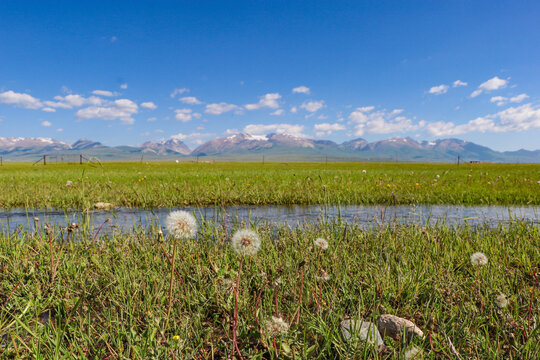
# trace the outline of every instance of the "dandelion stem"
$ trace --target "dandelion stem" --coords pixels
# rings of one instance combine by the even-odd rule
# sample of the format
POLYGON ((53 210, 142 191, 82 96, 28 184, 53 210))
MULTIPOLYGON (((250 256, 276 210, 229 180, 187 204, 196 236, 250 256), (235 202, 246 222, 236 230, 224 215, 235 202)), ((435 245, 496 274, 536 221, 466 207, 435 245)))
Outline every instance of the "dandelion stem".
POLYGON ((238 312, 238 303, 239 289, 241 276, 241 272, 244 260, 244 257, 242 257, 240 263, 237 278, 235 289, 235 298, 232 329, 233 333, 233 339, 231 359, 233 359, 236 351, 238 350, 238 354, 242 360, 243 358, 238 348, 237 335, 238 312))
POLYGON ((173 252, 171 264, 170 284, 169 289, 169 300, 167 314, 167 318, 165 327, 165 331, 168 327, 172 305, 172 297, 173 287, 174 273, 175 265, 174 267, 176 255, 176 244, 177 244, 176 240, 174 240, 173 247, 173 252))

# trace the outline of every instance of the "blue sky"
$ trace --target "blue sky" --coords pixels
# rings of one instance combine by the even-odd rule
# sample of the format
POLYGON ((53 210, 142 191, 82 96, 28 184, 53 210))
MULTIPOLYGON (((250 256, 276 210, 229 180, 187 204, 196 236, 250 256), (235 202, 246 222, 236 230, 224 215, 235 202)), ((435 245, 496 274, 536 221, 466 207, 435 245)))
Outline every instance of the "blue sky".
POLYGON ((22 136, 49 137, 69 142, 85 137, 111 145, 130 144, 176 137, 193 147, 207 140, 240 131, 258 135, 277 131, 340 142, 360 137, 371 141, 403 135, 420 140, 455 137, 503 150, 540 149, 540 3, 536 1, 348 1, 103 1, 5 1, 0 2, 0 137, 22 136))

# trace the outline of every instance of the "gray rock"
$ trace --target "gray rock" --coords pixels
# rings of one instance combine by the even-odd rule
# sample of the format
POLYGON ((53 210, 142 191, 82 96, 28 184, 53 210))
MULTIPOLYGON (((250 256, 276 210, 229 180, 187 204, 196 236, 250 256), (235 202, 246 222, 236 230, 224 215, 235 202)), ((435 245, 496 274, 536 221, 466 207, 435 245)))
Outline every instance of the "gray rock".
POLYGON ((367 342, 378 347, 383 345, 383 340, 375 324, 374 323, 361 320, 352 319, 348 319, 341 322, 341 333, 344 340, 351 343, 351 340, 356 338, 362 341, 367 342))
POLYGON ((412 336, 417 336, 422 339, 424 338, 424 334, 414 323, 409 320, 392 315, 388 314, 384 314, 379 317, 376 322, 378 329, 383 336, 387 336, 399 341, 402 337, 405 332, 407 340, 411 340, 412 336))

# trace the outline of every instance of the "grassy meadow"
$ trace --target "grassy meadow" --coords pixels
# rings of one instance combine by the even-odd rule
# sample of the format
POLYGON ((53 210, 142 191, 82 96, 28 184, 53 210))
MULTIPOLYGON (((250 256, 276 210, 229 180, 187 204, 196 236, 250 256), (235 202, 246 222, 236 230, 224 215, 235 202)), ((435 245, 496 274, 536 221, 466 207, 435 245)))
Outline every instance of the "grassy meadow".
POLYGON ((32 165, 28 164, 6 164, 0 167, 0 208, 29 207, 76 208, 85 209, 100 201, 124 207, 170 207, 188 205, 225 205, 360 204, 444 204, 489 205, 501 204, 540 205, 540 164, 460 164, 392 163, 216 163, 197 163, 151 162, 147 163, 105 163, 32 165))
POLYGON ((421 350, 427 359, 457 359, 456 352, 464 359, 537 359, 540 355, 538 276, 540 253, 540 234, 538 226, 517 222, 496 228, 405 225, 365 229, 336 222, 306 225, 298 228, 260 226, 261 248, 255 256, 244 258, 240 281, 237 276, 241 259, 228 242, 233 231, 219 224, 201 224, 196 239, 178 241, 174 277, 171 283, 173 240, 161 238, 158 228, 136 229, 128 233, 99 237, 85 229, 52 229, 0 235, 0 358, 71 359, 224 359, 231 355, 234 318, 237 326, 239 359, 403 359, 412 345, 421 350), (349 318, 363 318, 369 322, 386 313, 410 319, 425 333, 424 339, 414 337, 409 344, 386 337, 381 348, 345 341, 340 334, 340 321, 349 318), (267 325, 273 316, 280 317, 291 326, 283 333, 271 333, 267 325), (474 267, 469 260, 471 254, 478 251, 486 253, 488 265, 474 267), (317 237, 327 238, 330 247, 325 251, 313 245, 317 237), (501 293, 507 296, 508 306, 498 307, 496 299, 501 293), (235 293, 238 297, 237 314, 235 318, 235 293))
MULTIPOLYGON (((29 228, 0 229, 0 359, 317 359, 411 359, 412 348, 430 359, 538 359, 540 355, 539 290, 540 231, 537 224, 514 221, 494 227, 447 224, 426 225, 376 225, 367 230, 358 224, 344 224, 338 218, 291 227, 281 225, 214 222, 202 219, 194 239, 175 240, 156 223, 124 232, 101 233, 89 223, 51 227, 37 219, 29 228), (383 347, 371 346, 355 340, 346 341, 339 330, 342 320, 353 319, 375 322, 380 314, 392 314, 413 321, 426 336, 397 340, 385 336, 383 347), (260 235, 261 247, 256 255, 241 257, 230 244, 234 231, 249 227, 260 235), (489 260, 485 266, 473 266, 469 257, 476 252, 483 252, 489 260), (330 245, 325 251, 314 244, 316 238, 325 238, 330 245), (281 319, 282 331, 277 333, 273 318, 281 319)), ((184 205, 395 204, 540 205, 540 165, 498 164, 461 164, 319 163, 95 163, 80 165, 54 164, 49 165, 5 164, 0 167, 0 208, 27 208, 90 209, 99 201, 125 207, 180 207, 184 205)))

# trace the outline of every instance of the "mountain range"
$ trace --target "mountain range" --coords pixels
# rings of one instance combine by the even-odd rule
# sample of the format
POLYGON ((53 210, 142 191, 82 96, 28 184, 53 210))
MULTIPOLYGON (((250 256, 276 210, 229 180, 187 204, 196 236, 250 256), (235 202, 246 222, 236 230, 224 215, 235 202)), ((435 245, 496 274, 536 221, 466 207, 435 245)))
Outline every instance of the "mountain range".
POLYGON ((192 150, 180 140, 173 138, 159 142, 146 142, 138 146, 106 146, 99 142, 81 139, 72 144, 49 138, 0 137, 0 155, 4 161, 35 161, 44 155, 55 156, 61 155, 67 158, 81 154, 88 158, 95 157, 101 160, 137 160, 141 159, 152 160, 179 159, 187 157, 195 157, 205 159, 240 160, 259 160, 264 157, 269 161, 285 161, 304 160, 383 161, 456 162, 458 157, 463 161, 518 162, 540 162, 540 150, 531 151, 523 150, 501 152, 470 142, 457 139, 441 139, 433 141, 417 141, 411 138, 393 138, 372 142, 359 138, 339 144, 328 140, 311 139, 284 134, 250 135, 243 132, 225 137, 213 139, 192 150))

